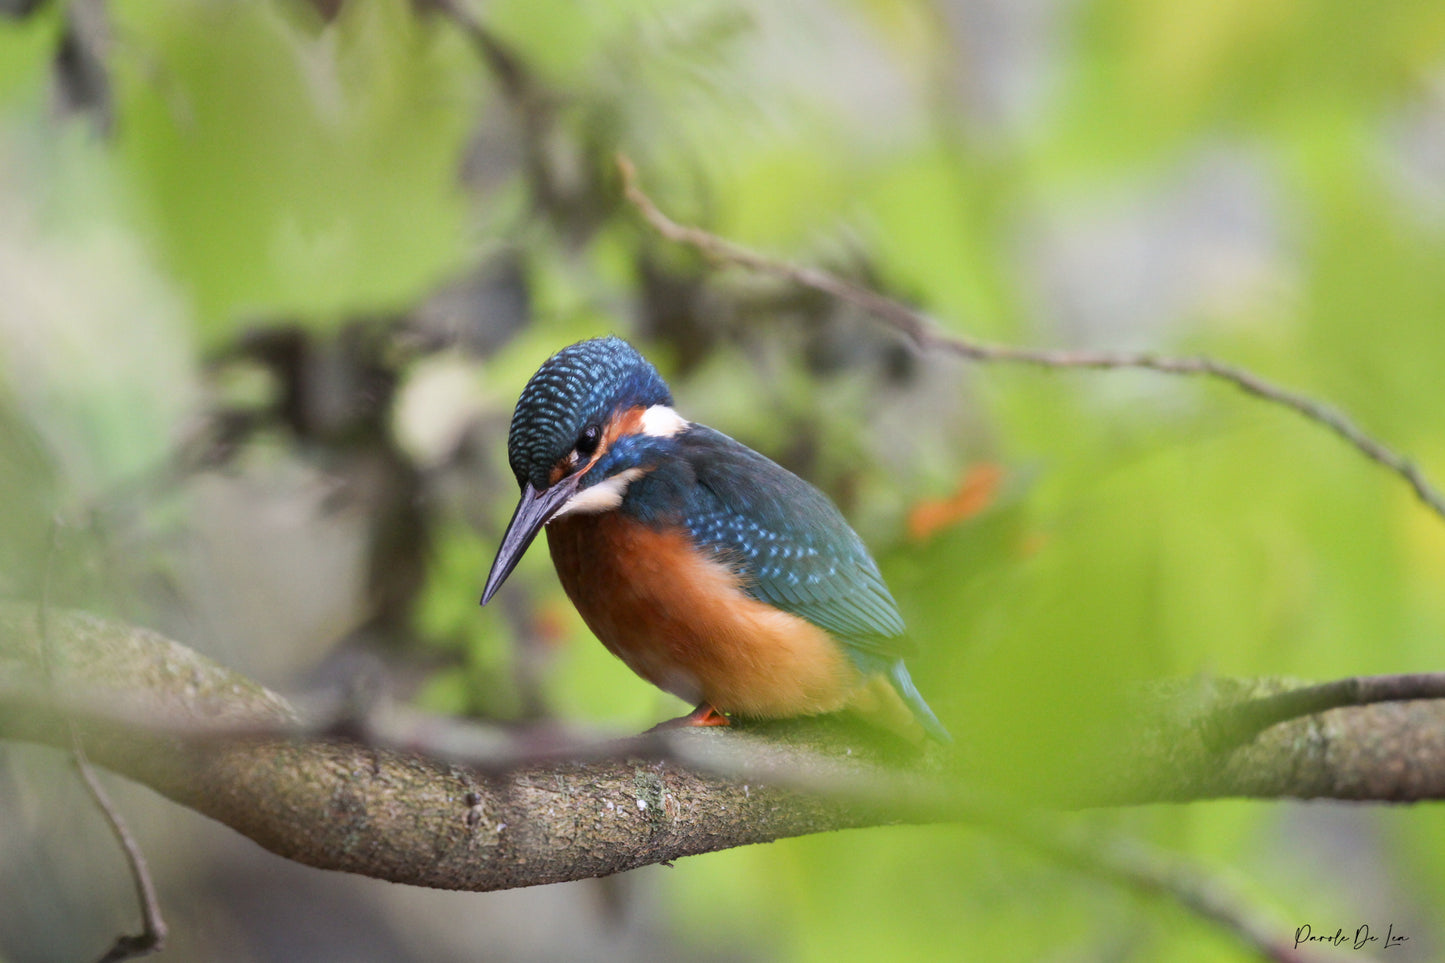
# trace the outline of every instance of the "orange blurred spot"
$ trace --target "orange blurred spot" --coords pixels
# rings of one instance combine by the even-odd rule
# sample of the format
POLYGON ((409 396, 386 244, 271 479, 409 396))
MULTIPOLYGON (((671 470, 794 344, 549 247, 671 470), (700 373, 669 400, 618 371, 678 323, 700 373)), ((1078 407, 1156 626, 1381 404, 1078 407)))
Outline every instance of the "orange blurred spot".
POLYGON ((570 628, 569 613, 561 602, 550 602, 538 608, 533 617, 532 629, 537 639, 545 645, 552 648, 560 647, 567 639, 570 628))
POLYGON ((1003 469, 998 464, 981 463, 969 467, 965 472, 959 487, 955 493, 944 499, 925 499, 916 504, 908 514, 908 528, 910 536, 917 541, 922 541, 979 513, 993 502, 1003 477, 1003 469))
POLYGON ((1042 551, 1048 543, 1048 537, 1040 532, 1035 532, 1024 537, 1019 546, 1018 553, 1020 558, 1030 558, 1042 551))

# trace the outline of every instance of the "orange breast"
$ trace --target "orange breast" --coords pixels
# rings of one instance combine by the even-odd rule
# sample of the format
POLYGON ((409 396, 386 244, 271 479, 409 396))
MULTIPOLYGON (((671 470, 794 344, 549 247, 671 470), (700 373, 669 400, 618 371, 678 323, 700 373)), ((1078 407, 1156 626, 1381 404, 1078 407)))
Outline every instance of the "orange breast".
POLYGON ((748 597, 740 587, 739 576, 726 565, 695 553, 684 534, 660 532, 613 511, 558 519, 547 527, 549 547, 563 587, 594 634, 640 676, 690 702, 706 701, 723 710, 756 717, 776 717, 822 713, 841 709, 862 693, 866 682, 836 640, 811 623, 748 597))

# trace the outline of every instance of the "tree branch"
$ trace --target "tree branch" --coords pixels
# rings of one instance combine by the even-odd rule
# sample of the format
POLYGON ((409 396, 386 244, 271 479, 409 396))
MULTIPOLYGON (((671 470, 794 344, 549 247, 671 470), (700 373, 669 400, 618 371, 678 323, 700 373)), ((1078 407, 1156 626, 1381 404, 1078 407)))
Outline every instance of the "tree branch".
POLYGON ((1218 750, 1226 750, 1247 741, 1273 725, 1289 720, 1347 706, 1361 706, 1379 703, 1445 699, 1445 673, 1413 673, 1407 674, 1354 677, 1290 689, 1223 707, 1209 723, 1216 730, 1210 737, 1212 746, 1218 750))
POLYGON ((1289 409, 1331 430, 1362 454, 1396 474, 1408 484, 1422 503, 1445 520, 1445 496, 1431 484, 1417 465, 1361 429, 1346 414, 1326 404, 1263 379, 1250 371, 1203 356, 1171 357, 1145 352, 1116 352, 1028 348, 990 343, 945 334, 926 316, 910 306, 824 270, 773 259, 694 226, 680 224, 668 217, 637 185, 635 166, 624 156, 617 156, 625 196, 659 235, 671 241, 691 246, 710 258, 807 287, 862 307, 908 339, 917 349, 945 351, 973 361, 1022 364, 1047 368, 1132 369, 1187 376, 1201 376, 1228 383, 1244 392, 1289 409))
MULTIPOLYGON (((489 890, 605 875, 680 857, 801 834, 895 822, 986 821, 991 808, 934 765, 894 766, 880 746, 830 720, 804 720, 727 730, 670 732, 658 758, 594 758, 591 762, 535 761, 500 776, 396 746, 361 744, 307 731, 295 708, 275 694, 157 634, 74 613, 54 613, 50 628, 60 690, 73 695, 65 707, 44 702, 27 683, 40 674, 39 632, 30 606, 0 605, 0 683, 0 737, 67 745, 66 719, 73 719, 91 759, 237 830, 275 853, 309 865, 430 887, 489 890), (119 713, 96 694, 124 693, 130 712, 119 713)), ((1344 708, 1275 726, 1227 753, 1211 750, 1205 721, 1222 707, 1294 687, 1288 683, 1220 681, 1162 686, 1142 703, 1133 743, 1120 746, 1111 772, 1085 779, 1061 778, 1036 805, 1115 805, 1228 796, 1400 800, 1445 799, 1445 703, 1417 701, 1344 708)))
MULTIPOLYGON (((283 737, 266 734, 295 729, 298 712, 276 694, 155 633, 72 613, 52 613, 50 629, 60 689, 82 697, 60 708, 35 697, 41 662, 39 634, 31 606, 0 605, 0 681, 0 737, 67 746, 66 718, 73 718, 91 760, 219 821, 284 857, 315 866, 419 885, 452 889, 490 890, 606 875, 678 857, 788 836, 877 823, 888 818, 860 804, 815 798, 672 764, 622 759, 531 766, 499 778, 417 753, 321 737, 283 737), (132 712, 114 713, 105 703, 89 714, 71 712, 78 702, 102 692, 125 693, 132 712), (138 721, 147 715, 163 721, 154 727, 138 721), (226 725, 245 735, 223 737, 226 725)), ((813 755, 777 737, 757 736, 747 741, 747 755, 760 772, 817 773, 822 780, 833 767, 867 771, 868 762, 849 760, 841 737, 834 736, 831 751, 813 755)), ((704 744, 729 734, 689 733, 704 744)))

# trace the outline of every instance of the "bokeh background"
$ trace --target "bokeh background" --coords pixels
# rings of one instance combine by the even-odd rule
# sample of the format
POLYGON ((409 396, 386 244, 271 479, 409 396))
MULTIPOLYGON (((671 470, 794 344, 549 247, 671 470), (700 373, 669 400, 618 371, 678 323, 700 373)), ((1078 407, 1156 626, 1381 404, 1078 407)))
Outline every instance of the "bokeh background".
MULTIPOLYGON (((828 490, 874 549, 924 653, 913 664, 919 686, 991 779, 1018 787, 1043 784, 1081 731, 1099 731, 1088 765, 1109 765, 1109 687, 1155 677, 1282 674, 1311 679, 1439 668, 1445 645, 1445 526, 1392 477, 1312 424, 1223 387, 1144 373, 1040 372, 919 355, 855 309, 773 280, 717 269, 654 236, 619 198, 614 153, 629 155, 649 192, 672 214, 778 256, 824 266, 918 305, 955 333, 1040 346, 1210 352, 1329 401, 1445 479, 1445 7, 1435 0, 1373 4, 1334 0, 1022 0, 499 0, 451 6, 401 0, 6 0, 0 3, 0 595, 35 599, 48 567, 54 600, 154 627, 287 693, 377 679, 393 696, 441 712, 507 721, 558 718, 634 730, 685 708, 635 679, 588 635, 557 587, 544 552, 531 553, 493 606, 475 603, 516 492, 505 462, 505 425, 525 377, 562 344, 611 331, 632 338, 670 378, 681 410, 758 448, 828 490)), ((602 880, 490 895, 435 893, 298 867, 137 787, 109 780, 156 870, 176 960, 1248 960, 1231 936, 1174 908, 1075 875, 966 827, 873 829, 736 850, 602 880)), ((1425 961, 1445 953, 1445 816, 1438 808, 1216 801, 1082 815, 1080 821, 1189 855, 1281 927, 1394 929, 1411 937, 1389 957, 1425 961)), ((89 959, 135 922, 131 889, 119 853, 58 752, 7 745, 0 763, 0 960, 89 959)))

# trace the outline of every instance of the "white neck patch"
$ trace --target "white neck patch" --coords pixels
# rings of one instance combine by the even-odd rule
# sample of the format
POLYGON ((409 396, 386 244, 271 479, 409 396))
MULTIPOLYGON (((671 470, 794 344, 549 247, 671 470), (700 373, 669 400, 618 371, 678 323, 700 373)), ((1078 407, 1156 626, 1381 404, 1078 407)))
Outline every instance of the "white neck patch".
POLYGON ((645 410, 641 419, 641 432, 657 437, 672 437, 686 428, 690 423, 670 407, 665 405, 654 405, 645 410))
POLYGON ((568 499, 548 521, 550 522, 570 514, 593 514, 616 509, 620 504, 630 483, 643 475, 644 469, 635 467, 623 471, 597 484, 581 490, 568 499))

